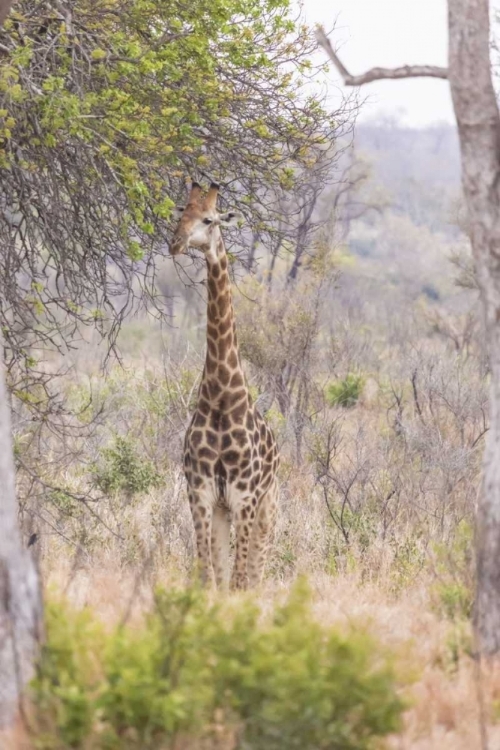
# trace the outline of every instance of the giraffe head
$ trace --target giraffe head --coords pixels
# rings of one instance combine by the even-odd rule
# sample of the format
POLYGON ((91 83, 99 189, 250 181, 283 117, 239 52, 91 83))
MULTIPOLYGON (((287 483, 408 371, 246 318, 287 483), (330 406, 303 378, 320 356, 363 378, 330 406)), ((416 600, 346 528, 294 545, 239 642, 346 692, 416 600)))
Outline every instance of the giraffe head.
POLYGON ((242 220, 242 215, 234 210, 224 213, 219 213, 216 205, 219 186, 213 182, 206 195, 203 195, 202 189, 198 183, 192 183, 187 205, 176 207, 174 215, 178 222, 170 247, 170 254, 175 255, 185 252, 188 247, 200 248, 204 253, 210 249, 214 237, 218 235, 219 227, 235 225, 242 220))

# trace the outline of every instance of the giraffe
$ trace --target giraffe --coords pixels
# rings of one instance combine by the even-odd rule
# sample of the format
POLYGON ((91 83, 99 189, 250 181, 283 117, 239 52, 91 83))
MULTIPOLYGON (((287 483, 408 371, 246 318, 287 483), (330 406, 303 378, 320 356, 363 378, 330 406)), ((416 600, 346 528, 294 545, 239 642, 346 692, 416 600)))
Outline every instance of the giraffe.
POLYGON ((235 225, 243 218, 237 212, 219 213, 216 206, 219 187, 213 182, 205 196, 198 183, 192 183, 187 205, 176 209, 176 216, 179 220, 170 247, 170 253, 175 256, 190 247, 199 249, 205 255, 207 270, 207 352, 196 407, 185 437, 184 448, 184 470, 187 482, 189 503, 194 523, 199 563, 203 582, 210 587, 240 589, 260 585, 276 519, 278 495, 276 475, 279 462, 278 450, 273 433, 251 400, 242 366, 237 340, 227 257, 220 227, 235 225), (234 525, 236 545, 233 571, 229 581, 229 550, 231 521, 234 525))

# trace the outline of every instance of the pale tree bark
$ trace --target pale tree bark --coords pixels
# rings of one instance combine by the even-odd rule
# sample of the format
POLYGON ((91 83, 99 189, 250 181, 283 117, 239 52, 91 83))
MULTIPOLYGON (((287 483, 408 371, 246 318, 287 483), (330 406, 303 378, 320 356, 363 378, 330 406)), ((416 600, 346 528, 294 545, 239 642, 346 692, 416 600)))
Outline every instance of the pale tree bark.
MULTIPOLYGON (((35 563, 23 544, 18 522, 18 508, 15 491, 15 474, 11 436, 10 407, 6 392, 3 362, 0 366, 0 730, 11 725, 19 712, 24 687, 32 675, 38 647, 42 617, 40 586, 35 563)), ((12 3, 7 0, 0 0, 0 25, 5 18, 12 3)), ((0 352, 3 352, 3 342, 0 335, 0 352)))
POLYGON ((490 411, 490 426, 484 459, 483 486, 477 521, 477 568, 476 627, 482 653, 498 653, 500 649, 500 118, 491 75, 490 49, 489 0, 449 0, 449 78, 459 134, 462 160, 462 182, 468 213, 469 231, 484 310, 491 372, 490 411))
POLYGON ((8 726, 15 718, 18 712, 24 686, 33 674, 33 666, 39 644, 42 612, 39 581, 35 563, 22 541, 18 523, 18 508, 15 492, 15 476, 11 438, 10 407, 6 393, 3 366, 0 371, 0 584, 0 729, 8 726))
POLYGON ((0 0, 0 26, 2 25, 9 12, 10 9, 14 1, 15 0, 0 0))
POLYGON ((317 30, 318 43, 323 47, 343 78, 346 85, 356 86, 376 80, 426 76, 449 79, 460 142, 463 190, 468 212, 469 231, 485 319, 491 374, 490 409, 491 426, 487 437, 483 468, 483 485, 477 516, 476 552, 477 564, 477 586, 475 608, 475 624, 478 647, 483 654, 498 654, 500 650, 500 118, 491 76, 489 6, 488 0, 448 0, 449 52, 448 69, 425 66, 410 66, 394 69, 375 68, 361 75, 352 77, 340 61, 322 29, 317 30))

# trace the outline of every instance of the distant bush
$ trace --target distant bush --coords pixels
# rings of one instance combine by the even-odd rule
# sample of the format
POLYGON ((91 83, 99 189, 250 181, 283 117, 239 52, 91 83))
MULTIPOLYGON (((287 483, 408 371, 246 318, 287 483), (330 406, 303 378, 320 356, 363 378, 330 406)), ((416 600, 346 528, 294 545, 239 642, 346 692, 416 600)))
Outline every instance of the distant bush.
POLYGON ((231 747, 249 750, 318 750, 366 750, 379 745, 380 739, 398 728, 403 705, 397 694, 392 668, 371 641, 361 634, 343 635, 316 622, 311 616, 305 586, 298 585, 285 605, 277 609, 271 621, 262 623, 260 609, 249 601, 239 602, 237 611, 229 611, 230 602, 212 605, 200 590, 158 592, 154 611, 140 628, 124 626, 107 633, 90 612, 74 612, 64 605, 49 603, 47 610, 47 641, 37 678, 33 681, 37 743, 39 750, 57 750, 61 748, 157 750, 172 749, 180 739, 196 743, 182 745, 195 748, 197 740, 220 737, 221 730, 232 738, 231 747))
POLYGON ((102 449, 100 462, 92 467, 93 483, 105 493, 109 494, 121 491, 130 496, 148 491, 151 487, 158 486, 160 478, 152 463, 139 455, 132 441, 116 435, 112 447, 102 449))
POLYGON ((447 544, 439 543, 434 544, 434 562, 437 581, 434 587, 434 592, 436 600, 436 607, 440 614, 450 621, 469 620, 472 615, 474 596, 474 572, 472 559, 473 549, 473 529, 469 521, 463 521, 457 525, 452 542, 447 544))
POLYGON ((329 406, 341 406, 347 408, 352 407, 358 400, 361 395, 364 385, 364 379, 362 376, 350 373, 343 379, 332 382, 328 385, 326 395, 329 406))

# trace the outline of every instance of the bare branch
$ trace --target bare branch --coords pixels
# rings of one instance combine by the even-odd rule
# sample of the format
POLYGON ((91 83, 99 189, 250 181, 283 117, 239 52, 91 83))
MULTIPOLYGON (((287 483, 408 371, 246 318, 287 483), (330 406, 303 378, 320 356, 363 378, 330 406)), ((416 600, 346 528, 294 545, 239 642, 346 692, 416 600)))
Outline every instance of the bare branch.
POLYGON ((332 46, 322 26, 316 26, 316 38, 318 43, 325 51, 329 58, 333 63, 342 77, 346 86, 356 87, 379 80, 388 79, 398 79, 420 77, 430 77, 442 79, 448 79, 448 72, 447 68, 437 66, 421 65, 408 65, 395 68, 389 68, 375 67, 362 74, 354 76, 350 74, 339 58, 332 46))

